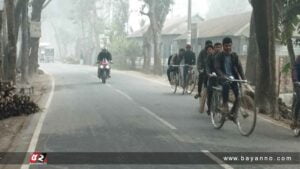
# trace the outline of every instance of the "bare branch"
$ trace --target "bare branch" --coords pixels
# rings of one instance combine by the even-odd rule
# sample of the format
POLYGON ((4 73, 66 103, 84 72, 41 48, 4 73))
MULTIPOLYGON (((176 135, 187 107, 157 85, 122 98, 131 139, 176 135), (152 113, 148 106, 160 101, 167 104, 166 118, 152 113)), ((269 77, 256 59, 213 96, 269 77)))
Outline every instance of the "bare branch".
POLYGON ((47 7, 50 3, 52 0, 48 0, 43 6, 43 9, 47 7))

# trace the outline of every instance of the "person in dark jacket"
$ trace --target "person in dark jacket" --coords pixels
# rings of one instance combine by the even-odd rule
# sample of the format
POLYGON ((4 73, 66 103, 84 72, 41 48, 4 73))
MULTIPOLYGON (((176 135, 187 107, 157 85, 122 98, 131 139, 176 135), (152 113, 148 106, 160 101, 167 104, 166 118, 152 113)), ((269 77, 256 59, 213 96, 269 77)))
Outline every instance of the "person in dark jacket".
MULTIPOLYGON (((110 52, 106 49, 105 48, 103 49, 102 50, 98 55, 97 59, 98 63, 102 62, 105 58, 108 62, 112 62, 112 56, 110 52)), ((112 77, 110 75, 110 68, 108 71, 108 77, 112 77)), ((98 76, 99 74, 100 68, 99 70, 98 68, 98 76)))
MULTIPOLYGON (((212 80, 214 79, 209 78, 214 71, 214 47, 212 45, 208 45, 206 48, 207 57, 205 65, 205 69, 206 77, 208 77, 206 82, 205 86, 207 89, 207 108, 208 106, 207 114, 210 115, 210 105, 211 101, 212 87, 212 80)), ((205 99, 205 97, 200 98, 203 99, 205 99)))
POLYGON ((214 44, 214 46, 211 46, 209 45, 207 52, 209 54, 207 58, 206 67, 206 73, 208 78, 207 81, 207 105, 208 109, 207 114, 210 115, 210 108, 213 91, 213 87, 217 85, 217 80, 215 66, 215 61, 216 55, 218 55, 221 51, 222 53, 222 44, 217 42, 217 43, 214 44), (213 50, 209 50, 209 48, 213 48, 213 50))
POLYGON ((245 77, 242 65, 237 54, 232 52, 232 39, 228 37, 227 37, 223 39, 223 51, 216 56, 215 65, 215 70, 217 74, 220 78, 220 81, 223 88, 222 92, 223 100, 223 104, 221 108, 223 112, 229 112, 228 102, 229 98, 229 90, 232 89, 235 96, 235 101, 231 113, 233 120, 237 119, 236 118, 237 105, 239 104, 239 92, 238 83, 236 82, 230 83, 226 83, 228 79, 233 79, 231 78, 245 80, 245 77))
POLYGON ((186 50, 182 59, 180 62, 181 63, 183 62, 185 66, 184 67, 184 75, 183 73, 184 81, 184 86, 186 86, 187 80, 188 71, 193 67, 190 66, 194 66, 196 63, 196 58, 195 54, 192 50, 192 46, 191 45, 187 45, 186 48, 186 50))
POLYGON ((99 62, 105 60, 103 59, 107 59, 109 62, 112 61, 112 56, 110 52, 106 49, 102 49, 102 51, 98 54, 97 61, 99 62))
MULTIPOLYGON (((295 105, 293 121, 291 125, 291 128, 294 129, 299 125, 299 119, 298 121, 300 106, 300 85, 295 84, 294 87, 296 95, 296 99, 294 103, 292 104, 296 104, 295 105)), ((298 56, 297 57, 294 66, 292 68, 292 77, 293 83, 299 83, 300 81, 300 55, 298 56)))
POLYGON ((192 50, 192 46, 191 45, 187 45, 186 47, 186 51, 185 51, 183 59, 184 59, 184 64, 192 66, 196 64, 196 58, 195 54, 192 50))
POLYGON ((207 80, 207 77, 205 71, 205 67, 207 56, 207 54, 206 47, 210 45, 213 45, 212 41, 208 40, 205 42, 205 46, 203 50, 202 49, 197 59, 197 69, 199 73, 198 84, 198 92, 195 96, 195 99, 199 98, 200 97, 201 97, 202 88, 203 84, 205 84, 207 80))
POLYGON ((171 80, 170 76, 171 72, 178 72, 178 67, 177 67, 173 65, 178 65, 180 64, 180 60, 183 58, 185 51, 185 49, 180 49, 178 55, 177 53, 173 55, 170 56, 168 60, 168 68, 167 72, 168 80, 171 81, 171 80))

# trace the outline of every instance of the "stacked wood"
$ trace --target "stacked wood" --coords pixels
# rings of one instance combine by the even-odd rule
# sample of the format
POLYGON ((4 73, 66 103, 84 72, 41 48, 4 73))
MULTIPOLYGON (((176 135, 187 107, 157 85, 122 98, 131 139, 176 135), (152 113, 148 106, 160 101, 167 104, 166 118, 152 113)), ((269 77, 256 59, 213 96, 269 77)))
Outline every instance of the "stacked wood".
MULTIPOLYGON (((292 118, 292 112, 291 107, 286 105, 281 98, 278 98, 278 103, 280 116, 282 119, 291 120, 292 118)), ((254 101, 255 92, 251 86, 247 85, 244 91, 244 94, 248 96, 250 96, 248 97, 252 99, 250 100, 249 101, 253 103, 252 104, 256 101, 254 101)))
POLYGON ((9 117, 14 116, 27 115, 35 113, 39 111, 40 110, 37 104, 36 104, 31 100, 30 96, 22 94, 18 94, 16 93, 16 89, 11 83, 5 82, 0 82, 0 119, 8 118, 9 117))

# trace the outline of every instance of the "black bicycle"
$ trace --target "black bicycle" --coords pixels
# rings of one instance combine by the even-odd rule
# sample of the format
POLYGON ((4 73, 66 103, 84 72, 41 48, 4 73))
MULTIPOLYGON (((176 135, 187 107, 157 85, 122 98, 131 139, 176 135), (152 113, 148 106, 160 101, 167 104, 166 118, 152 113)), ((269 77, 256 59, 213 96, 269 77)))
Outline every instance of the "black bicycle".
MULTIPOLYGON (((210 104, 211 110, 211 120, 213 125, 215 129, 221 129, 226 121, 226 120, 230 120, 234 122, 236 124, 241 135, 246 136, 247 136, 251 135, 255 128, 257 115, 256 108, 254 103, 250 97, 243 94, 243 89, 242 91, 243 84, 247 84, 248 82, 244 80, 240 80, 228 79, 226 83, 232 83, 236 82, 238 83, 239 93, 239 98, 235 98, 235 99, 239 99, 239 103, 236 106, 237 114, 236 118, 232 118, 232 114, 228 113, 230 112, 224 113, 220 108, 222 104, 222 86, 217 86, 213 87, 213 91, 211 105, 210 104)), ((229 105, 233 108, 233 107, 232 103, 229 105)))
POLYGON ((296 126, 292 127, 293 133, 295 137, 296 137, 300 136, 300 125, 299 112, 300 114, 299 109, 297 113, 296 111, 296 105, 298 101, 300 98, 297 97, 297 93, 296 92, 298 92, 300 91, 299 88, 300 90, 300 82, 297 82, 295 83, 294 84, 296 91, 293 95, 293 103, 292 108, 293 120, 296 121, 296 126))
POLYGON ((187 93, 188 94, 192 94, 195 88, 196 88, 196 84, 198 80, 196 79, 198 78, 195 70, 195 66, 187 65, 181 65, 180 70, 180 78, 181 85, 183 89, 183 94, 187 93), (187 69, 186 76, 186 78, 184 78, 184 73, 185 69, 187 69))
POLYGON ((180 82, 180 78, 178 70, 179 65, 174 65, 172 66, 173 70, 173 71, 170 72, 170 85, 173 93, 175 94, 177 92, 177 88, 178 88, 180 82))

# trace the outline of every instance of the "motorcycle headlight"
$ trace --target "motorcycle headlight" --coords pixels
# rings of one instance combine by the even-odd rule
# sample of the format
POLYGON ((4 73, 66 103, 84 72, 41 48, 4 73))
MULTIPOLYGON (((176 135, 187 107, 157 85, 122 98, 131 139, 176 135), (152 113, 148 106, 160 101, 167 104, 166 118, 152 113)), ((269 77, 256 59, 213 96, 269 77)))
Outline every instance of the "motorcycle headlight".
POLYGON ((100 65, 100 69, 103 69, 105 67, 102 65, 100 65))
POLYGON ((108 65, 106 65, 106 69, 110 69, 110 66, 108 65))

